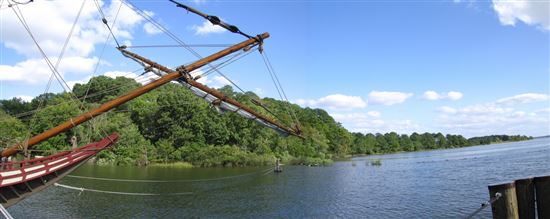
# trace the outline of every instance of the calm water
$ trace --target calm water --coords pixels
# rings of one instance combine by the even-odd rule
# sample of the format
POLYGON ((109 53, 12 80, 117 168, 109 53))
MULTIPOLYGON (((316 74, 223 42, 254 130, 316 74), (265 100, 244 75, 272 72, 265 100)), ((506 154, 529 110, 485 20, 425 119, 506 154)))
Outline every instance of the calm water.
MULTIPOLYGON (((331 167, 286 166, 282 174, 261 174, 262 168, 198 169, 101 167, 86 165, 77 170, 73 175, 114 178, 164 180, 188 180, 179 182, 157 183, 111 182, 72 178, 66 178, 59 183, 73 186, 112 191, 166 194, 175 192, 188 194, 153 196, 128 196, 75 191, 57 187, 52 187, 8 209, 15 218, 104 218, 108 217, 123 218, 149 218, 153 217, 180 218, 196 217, 209 218, 460 218, 475 210, 488 197, 487 184, 495 183, 530 176, 550 174, 550 138, 522 142, 444 150, 396 154, 356 158, 351 161, 337 162, 331 167), (244 176, 213 181, 189 181, 249 174, 244 176), (373 159, 382 159, 382 166, 366 165, 373 159)), ((479 216, 483 218, 490 217, 490 209, 485 209, 479 216)))

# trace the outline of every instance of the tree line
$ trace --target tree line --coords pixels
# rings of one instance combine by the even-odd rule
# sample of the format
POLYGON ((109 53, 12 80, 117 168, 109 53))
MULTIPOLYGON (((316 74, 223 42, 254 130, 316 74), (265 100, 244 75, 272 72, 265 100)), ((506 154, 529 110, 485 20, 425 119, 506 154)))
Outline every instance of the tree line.
MULTIPOLYGON (((297 105, 268 98, 261 98, 252 92, 236 92, 228 85, 217 90, 266 115, 279 120, 284 124, 293 125, 293 117, 288 113, 289 109, 294 112, 298 120, 305 139, 293 137, 283 137, 274 131, 232 113, 220 113, 205 101, 197 97, 185 88, 173 83, 169 83, 94 119, 84 124, 52 138, 33 147, 45 154, 70 148, 69 139, 76 135, 80 145, 100 139, 113 132, 119 132, 120 140, 113 149, 101 152, 97 157, 99 163, 113 163, 119 165, 142 165, 150 162, 163 163, 179 161, 188 162, 196 166, 234 166, 265 165, 273 163, 275 159, 279 158, 288 163, 321 164, 331 163, 332 158, 355 154, 373 154, 459 147, 497 142, 525 140, 532 137, 499 135, 466 139, 460 135, 448 135, 427 133, 406 135, 393 132, 384 134, 373 134, 351 133, 322 109, 303 108, 297 105), (252 100, 260 100, 271 112, 254 104, 252 100)), ((69 93, 47 93, 38 96, 28 103, 18 98, 0 100, 0 143, 5 146, 23 142, 26 138, 58 125, 66 120, 140 86, 132 79, 122 77, 112 78, 98 75, 85 84, 76 84, 72 90, 78 101, 69 93)))

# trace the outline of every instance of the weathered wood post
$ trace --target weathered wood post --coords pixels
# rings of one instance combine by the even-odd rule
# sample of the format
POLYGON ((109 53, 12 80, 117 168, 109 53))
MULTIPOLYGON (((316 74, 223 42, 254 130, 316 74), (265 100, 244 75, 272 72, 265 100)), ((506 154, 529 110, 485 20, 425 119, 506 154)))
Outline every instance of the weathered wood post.
POLYGON ((489 185, 489 189, 490 197, 494 198, 496 193, 500 193, 501 197, 491 205, 492 211, 493 219, 515 219, 519 218, 518 211, 515 185, 512 181, 508 183, 493 185, 489 185))
POLYGON ((520 179, 515 181, 516 192, 518 211, 519 218, 526 219, 535 219, 535 194, 534 187, 533 178, 527 178, 525 179, 520 179))
POLYGON ((540 177, 535 177, 533 181, 534 181, 534 183, 536 194, 536 199, 538 218, 550 218, 550 176, 544 176, 540 177))

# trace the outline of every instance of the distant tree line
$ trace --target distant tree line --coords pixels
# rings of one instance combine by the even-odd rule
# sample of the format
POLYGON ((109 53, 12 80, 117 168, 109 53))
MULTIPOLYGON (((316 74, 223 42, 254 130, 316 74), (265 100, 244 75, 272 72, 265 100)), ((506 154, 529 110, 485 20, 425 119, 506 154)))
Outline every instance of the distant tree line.
MULTIPOLYGON (((293 125, 293 120, 287 111, 294 111, 301 126, 305 140, 294 137, 282 137, 278 133, 232 113, 219 114, 211 105, 194 95, 187 89, 173 83, 169 83, 92 120, 35 146, 45 154, 70 148, 69 139, 73 136, 77 136, 80 145, 100 139, 112 132, 118 132, 121 136, 116 146, 112 149, 98 154, 99 162, 112 163, 120 165, 137 165, 152 162, 163 162, 185 161, 197 166, 242 166, 271 164, 277 157, 286 162, 317 164, 329 163, 333 158, 354 154, 371 154, 459 147, 505 141, 513 141, 531 139, 525 136, 490 136, 467 139, 459 135, 425 134, 398 135, 394 132, 383 134, 372 134, 350 133, 337 122, 324 110, 307 108, 269 98, 260 98, 252 92, 238 93, 229 86, 219 88, 220 92, 243 103, 265 115, 272 116, 266 110, 253 104, 252 99, 261 100, 283 124, 293 125)), ((0 101, 0 143, 4 146, 23 142, 27 137, 38 134, 61 123, 74 116, 140 86, 135 80, 122 77, 114 79, 103 76, 93 77, 87 84, 76 84, 72 91, 80 100, 76 101, 71 94, 65 92, 56 94, 48 93, 35 97, 32 101, 26 102, 18 98, 0 101)))
POLYGON ((410 135, 403 134, 399 135, 394 132, 383 134, 371 134, 353 133, 353 142, 351 149, 353 154, 371 154, 390 153, 402 151, 413 151, 437 149, 454 148, 503 142, 512 141, 519 141, 532 139, 533 137, 517 135, 495 135, 479 137, 475 137, 467 139, 460 135, 453 135, 449 134, 445 135, 441 133, 427 133, 419 134, 415 132, 410 135))

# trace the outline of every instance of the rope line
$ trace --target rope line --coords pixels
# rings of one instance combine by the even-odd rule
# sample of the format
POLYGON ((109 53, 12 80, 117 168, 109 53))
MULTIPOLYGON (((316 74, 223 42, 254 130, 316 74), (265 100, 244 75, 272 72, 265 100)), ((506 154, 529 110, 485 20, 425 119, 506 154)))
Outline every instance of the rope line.
POLYGON ((197 182, 218 181, 223 180, 232 179, 259 174, 264 174, 269 172, 273 170, 272 166, 271 168, 266 169, 250 173, 243 174, 231 176, 215 178, 207 179, 185 180, 142 180, 126 179, 104 178, 95 177, 83 176, 71 175, 67 175, 67 177, 83 179, 95 180, 104 181, 127 182, 138 183, 168 183, 191 182, 197 182))
POLYGON ((67 91, 67 87, 68 89, 69 87, 57 70, 51 62, 45 53, 45 52, 38 43, 38 42, 32 33, 18 5, 14 5, 16 6, 11 8, 25 29, 37 47, 40 53, 48 66, 49 69, 55 74, 56 78, 61 85, 65 91, 69 92, 71 90, 67 91), (17 12, 16 10, 15 8, 17 8, 17 12))
POLYGON ((9 219, 13 219, 13 218, 10 213, 6 210, 4 206, 0 204, 0 211, 4 217, 4 218, 9 219))
POLYGON ((98 1, 99 0, 94 0, 94 2, 98 11, 102 17, 102 22, 104 23, 111 34, 114 40, 117 45, 117 47, 120 47, 120 45, 113 32, 107 21, 106 17, 98 1))
MULTIPOLYGON (((127 0, 123 0, 122 2, 124 2, 128 7, 136 12, 163 32, 179 44, 184 48, 197 57, 197 58, 202 59, 203 57, 180 39, 179 38, 156 21, 149 15, 137 7, 127 0)), ((242 89, 238 86, 224 74, 218 69, 210 63, 206 64, 219 74, 244 93, 243 89, 242 89)))
MULTIPOLYGON (((98 61, 95 66, 92 76, 93 77, 96 75, 99 68, 99 66, 105 51, 105 49, 108 43, 111 36, 110 34, 107 34, 107 37, 102 48, 98 61)), ((120 4, 114 19, 112 25, 115 26, 120 10, 122 6, 122 3, 120 3, 120 4)), ((83 101, 85 101, 88 95, 90 89, 92 85, 92 81, 89 82, 91 83, 89 83, 84 96, 83 101)), ((114 35, 113 36, 114 38, 114 35)))
POLYGON ((267 62, 273 73, 278 84, 285 99, 287 103, 288 109, 291 113, 291 116, 293 116, 295 121, 299 126, 300 124, 300 123, 295 113, 292 109, 290 105, 290 102, 282 85, 275 71, 267 54, 268 53, 264 51, 264 53, 261 53, 262 55, 266 57, 267 62))
MULTIPOLYGON (((8 114, 16 118, 22 118, 33 114, 51 107, 54 107, 65 103, 59 103, 57 104, 49 105, 41 109, 37 109, 17 114, 8 114)), ((113 91, 118 90, 116 89, 132 86, 132 84, 124 84, 126 85, 122 85, 109 88, 102 91, 95 92, 90 95, 88 95, 88 98, 98 96, 102 94, 106 94, 113 91)), ((130 77, 128 77, 128 75, 134 73, 135 71, 119 77, 126 77, 132 79, 134 79, 137 83, 141 83, 146 81, 147 80, 146 76, 141 75, 134 78, 130 77)), ((78 98, 83 100, 83 97, 78 98)), ((140 69, 137 70, 141 70, 141 67, 140 69)))
POLYGON ((192 192, 172 193, 135 193, 125 192, 109 191, 103 190, 91 189, 66 185, 64 184, 54 183, 55 186, 64 188, 74 190, 80 191, 80 194, 85 191, 92 192, 110 194, 121 195, 142 196, 165 196, 184 195, 190 195, 194 194, 192 192))
POLYGON ((269 59, 265 51, 261 54, 261 55, 268 72, 281 99, 281 101, 286 102, 285 106, 287 106, 285 108, 287 112, 290 116, 293 121, 294 119, 294 123, 299 125, 300 124, 294 112, 291 108, 290 103, 278 78, 276 73, 273 68, 269 59))
POLYGON ((485 208, 488 206, 492 205, 495 202, 502 196, 502 194, 497 192, 496 194, 495 192, 495 197, 492 198, 488 201, 482 203, 481 206, 472 213, 465 217, 466 219, 470 219, 474 217, 474 216, 480 212, 485 208))
MULTIPOLYGON (((126 46, 126 48, 171 48, 184 47, 184 46, 177 44, 179 45, 138 45, 126 46)), ((185 46, 192 47, 209 47, 207 48, 214 47, 228 47, 233 46, 230 44, 188 44, 185 46)))

